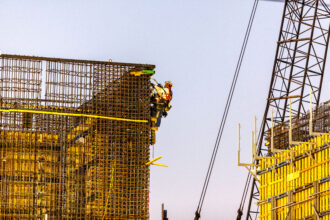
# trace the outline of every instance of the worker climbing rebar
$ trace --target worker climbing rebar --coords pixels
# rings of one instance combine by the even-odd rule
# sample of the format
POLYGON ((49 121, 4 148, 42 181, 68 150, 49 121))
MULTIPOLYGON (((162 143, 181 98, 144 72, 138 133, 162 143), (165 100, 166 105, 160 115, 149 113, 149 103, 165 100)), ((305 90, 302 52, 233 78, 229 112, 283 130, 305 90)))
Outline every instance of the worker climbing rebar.
POLYGON ((159 125, 160 127, 162 117, 166 117, 168 113, 167 113, 171 108, 172 107, 170 103, 172 99, 173 94, 172 91, 172 84, 170 81, 166 81, 164 85, 164 86, 159 83, 154 79, 152 80, 154 80, 156 84, 151 83, 153 88, 151 99, 152 106, 151 107, 151 108, 152 130, 158 130, 159 125))

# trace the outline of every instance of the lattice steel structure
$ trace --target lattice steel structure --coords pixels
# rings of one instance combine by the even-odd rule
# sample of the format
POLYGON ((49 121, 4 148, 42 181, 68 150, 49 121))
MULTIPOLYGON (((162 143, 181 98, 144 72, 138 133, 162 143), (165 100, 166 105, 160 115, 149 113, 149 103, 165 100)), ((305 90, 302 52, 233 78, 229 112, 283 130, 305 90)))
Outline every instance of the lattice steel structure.
MULTIPOLYGON (((329 41, 329 32, 330 10, 323 0, 286 0, 285 2, 276 53, 267 103, 259 136, 258 146, 258 155, 266 155, 268 150, 263 144, 265 136, 265 132, 270 128, 271 109, 274 109, 274 117, 275 123, 281 123, 289 119, 289 99, 292 99, 292 115, 299 117, 303 115, 308 111, 310 89, 313 93, 313 105, 314 107, 319 105, 329 41)), ((249 199, 246 219, 256 219, 258 215, 258 207, 251 204, 256 204, 259 196, 258 186, 255 180, 252 180, 252 186, 249 199)), ((248 176, 248 180, 252 177, 248 176)))
POLYGON ((154 65, 145 65, 37 57, 9 55, 0 55, 0 219, 149 219, 149 167, 145 165, 149 158, 149 147, 151 143, 150 118, 150 97, 151 93, 150 74, 132 75, 131 71, 145 71, 149 73, 154 69, 154 65))

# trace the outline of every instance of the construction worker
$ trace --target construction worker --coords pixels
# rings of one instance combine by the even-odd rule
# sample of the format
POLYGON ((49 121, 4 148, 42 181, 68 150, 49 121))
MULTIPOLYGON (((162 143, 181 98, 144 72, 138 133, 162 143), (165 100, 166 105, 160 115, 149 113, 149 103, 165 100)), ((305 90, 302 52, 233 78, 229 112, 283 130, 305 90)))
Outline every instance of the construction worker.
POLYGON ((171 108, 172 107, 170 103, 173 94, 171 89, 173 85, 170 81, 166 81, 163 87, 161 84, 160 84, 155 80, 153 80, 157 83, 155 84, 152 83, 153 88, 151 100, 152 104, 151 110, 151 114, 153 123, 153 127, 152 125, 153 130, 157 130, 161 123, 161 118, 167 116, 167 113, 171 108))

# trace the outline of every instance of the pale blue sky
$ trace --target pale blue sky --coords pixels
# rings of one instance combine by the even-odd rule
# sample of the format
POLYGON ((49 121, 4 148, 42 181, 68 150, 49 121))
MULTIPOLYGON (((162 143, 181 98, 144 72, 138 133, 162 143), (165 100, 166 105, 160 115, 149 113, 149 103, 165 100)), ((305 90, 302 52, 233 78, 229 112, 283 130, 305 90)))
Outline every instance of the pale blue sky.
MULTIPOLYGON (((155 77, 160 82, 171 80, 174 85, 174 94, 173 107, 167 118, 162 121, 162 125, 157 134, 157 143, 155 147, 155 156, 163 155, 162 163, 168 164, 169 168, 151 167, 150 219, 160 219, 160 204, 164 202, 171 220, 192 220, 194 215, 226 99, 232 78, 252 6, 254 0, 161 0, 127 0, 123 1, 105 0, 32 0, 28 1, 18 0, 1 0, 0 5, 0 48, 3 53, 57 57, 105 60, 155 64, 157 73, 155 77)), ((242 122, 242 158, 246 161, 250 160, 250 132, 253 126, 253 117, 255 113, 260 119, 264 110, 271 75, 283 4, 270 2, 260 2, 250 40, 225 130, 219 153, 202 212, 202 219, 235 219, 247 173, 243 168, 237 166, 237 123, 242 122)), ((329 97, 329 73, 324 80, 323 100, 329 97)))

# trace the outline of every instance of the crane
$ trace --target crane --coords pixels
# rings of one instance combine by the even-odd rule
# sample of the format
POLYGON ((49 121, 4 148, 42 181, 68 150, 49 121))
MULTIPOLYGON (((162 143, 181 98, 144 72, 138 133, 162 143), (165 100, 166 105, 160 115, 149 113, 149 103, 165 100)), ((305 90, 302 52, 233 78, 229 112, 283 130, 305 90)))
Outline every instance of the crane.
MULTIPOLYGON (((289 105, 288 100, 292 99, 292 114, 298 117, 305 114, 308 110, 309 100, 309 91, 311 90, 313 95, 312 102, 314 108, 319 105, 329 42, 330 20, 330 14, 329 5, 323 0, 266 0, 271 1, 285 2, 283 11, 280 31, 278 39, 276 52, 264 115, 258 137, 258 147, 257 152, 258 156, 266 154, 267 150, 263 145, 265 133, 270 127, 270 108, 275 109, 274 123, 280 123, 286 121, 289 116, 289 105)), ((200 215, 203 204, 219 146, 237 81, 254 19, 259 0, 255 0, 251 14, 235 72, 216 140, 200 198, 195 214, 195 220, 200 219, 200 215)), ((246 213, 246 220, 256 219, 258 215, 258 208, 253 206, 258 199, 258 186, 256 181, 249 174, 247 178, 237 216, 237 220, 241 219, 243 215, 244 206, 247 200, 248 207, 246 213)))
MULTIPOLYGON (((270 129, 270 108, 275 109, 274 123, 280 123, 288 120, 289 114, 289 105, 288 100, 292 99, 292 113, 298 118, 307 113, 309 102, 309 91, 311 90, 313 95, 312 100, 313 107, 317 107, 320 102, 320 98, 329 43, 330 19, 330 11, 328 6, 324 0, 285 0, 280 31, 277 43, 277 47, 267 101, 258 140, 258 148, 257 152, 258 156, 265 155, 267 150, 263 143, 266 130, 270 129)), ((250 193, 248 199, 248 205, 246 213, 246 220, 256 219, 258 215, 258 208, 253 206, 258 201, 258 187, 257 182, 248 175, 246 185, 239 210, 241 212, 237 219, 241 219, 243 209, 250 182, 251 184, 250 193)))

